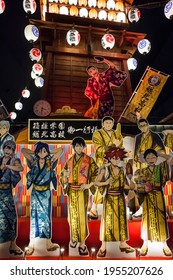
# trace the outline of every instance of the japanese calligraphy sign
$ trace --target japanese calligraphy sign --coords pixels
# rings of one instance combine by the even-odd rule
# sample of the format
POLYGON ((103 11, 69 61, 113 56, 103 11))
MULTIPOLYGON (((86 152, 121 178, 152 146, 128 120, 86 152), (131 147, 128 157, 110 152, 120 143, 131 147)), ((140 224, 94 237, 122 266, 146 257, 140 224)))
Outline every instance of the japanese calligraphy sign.
POLYGON ((142 78, 141 79, 138 85, 128 103, 125 109, 122 114, 122 116, 132 122, 136 122, 136 116, 138 112, 142 118, 147 118, 157 99, 169 76, 169 75, 160 72, 149 67, 147 67, 142 78))

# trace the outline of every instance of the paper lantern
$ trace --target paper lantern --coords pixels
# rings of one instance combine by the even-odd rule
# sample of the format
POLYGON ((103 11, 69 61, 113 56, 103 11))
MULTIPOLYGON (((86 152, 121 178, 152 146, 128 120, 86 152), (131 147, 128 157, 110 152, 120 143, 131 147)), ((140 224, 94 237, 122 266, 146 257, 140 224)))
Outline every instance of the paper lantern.
POLYGON ((75 6, 71 6, 70 9, 70 15, 73 16, 78 16, 78 8, 75 6))
POLYGON ((78 3, 79 1, 79 6, 85 6, 86 8, 87 4, 87 0, 79 0, 78 3))
POLYGON ((22 103, 18 101, 18 102, 15 103, 15 109, 18 110, 22 110, 23 106, 23 104, 22 103))
POLYGON ((0 0, 0 14, 2 14, 4 12, 5 8, 5 2, 2 0, 0 0))
POLYGON ((77 5, 77 0, 69 0, 69 5, 77 5))
POLYGON ((25 98, 29 98, 30 94, 30 91, 26 89, 22 90, 22 97, 25 98))
POLYGON ((37 75, 35 76, 40 76, 43 72, 43 66, 40 64, 37 63, 32 66, 32 71, 37 75))
POLYGON ((106 1, 104 0, 98 0, 98 4, 97 5, 99 9, 102 8, 104 9, 106 6, 106 1))
POLYGON ((108 20, 111 21, 115 21, 116 19, 116 12, 114 11, 109 11, 108 14, 108 20))
POLYGON ((140 17, 141 14, 139 9, 137 8, 131 8, 128 12, 128 18, 131 23, 135 23, 139 21, 140 17))
POLYGON ((144 55, 150 52, 151 46, 151 44, 149 40, 145 39, 141 40, 138 42, 137 48, 139 52, 140 53, 144 55))
POLYGON ((68 0, 60 0, 58 1, 62 4, 67 4, 68 2, 68 0))
POLYGON ((36 79, 38 77, 34 71, 32 69, 31 73, 31 77, 32 79, 36 79))
POLYGON ((68 15, 68 8, 65 6, 61 6, 60 9, 60 14, 67 15, 68 15))
POLYGON ((98 18, 101 20, 106 20, 107 16, 107 14, 105 10, 100 10, 98 14, 98 18))
POLYGON ((37 48, 32 48, 29 52, 29 56, 32 62, 33 61, 39 62, 41 59, 42 55, 41 51, 37 48))
POLYGON ((77 46, 79 44, 80 40, 80 33, 76 30, 74 28, 70 30, 69 30, 66 35, 66 39, 68 44, 72 46, 77 46))
POLYGON ((124 11, 124 5, 122 1, 118 1, 117 0, 115 9, 118 11, 124 11))
POLYGON ((44 79, 42 77, 38 77, 35 79, 35 83, 36 87, 40 88, 44 86, 44 79))
POLYGON ((134 58, 129 58, 127 61, 127 66, 129 71, 135 70, 137 67, 137 60, 134 58))
POLYGON ((126 16, 124 12, 119 12, 117 13, 116 22, 119 22, 126 23, 126 16))
POLYGON ((102 37, 101 42, 103 48, 109 50, 113 48, 115 44, 115 39, 113 35, 109 33, 106 34, 102 37))
POLYGON ((17 115, 16 112, 10 112, 10 114, 9 115, 12 120, 16 119, 17 115))
POLYGON ((116 6, 116 5, 114 1, 115 0, 108 0, 107 3, 107 8, 110 10, 114 10, 116 6))
POLYGON ((34 1, 36 0, 23 0, 23 7, 24 11, 28 14, 34 14, 36 10, 37 6, 36 2, 34 1))
POLYGON ((58 8, 57 4, 53 3, 49 5, 49 12, 52 13, 58 14, 59 9, 58 8))
POLYGON ((169 1, 168 4, 167 2, 164 8, 164 13, 166 17, 167 18, 172 20, 173 18, 173 1, 169 1))
POLYGON ((88 10, 85 8, 81 8, 79 12, 79 16, 82 17, 88 17, 88 10))
POLYGON ((96 7, 96 0, 88 0, 88 5, 91 9, 92 8, 96 7))
POLYGON ((89 17, 92 18, 96 19, 98 14, 96 9, 91 9, 89 12, 89 17))
POLYGON ((31 43, 36 41, 39 37, 39 31, 37 27, 34 25, 30 24, 26 26, 24 30, 24 34, 26 39, 30 42, 31 42, 31 43))

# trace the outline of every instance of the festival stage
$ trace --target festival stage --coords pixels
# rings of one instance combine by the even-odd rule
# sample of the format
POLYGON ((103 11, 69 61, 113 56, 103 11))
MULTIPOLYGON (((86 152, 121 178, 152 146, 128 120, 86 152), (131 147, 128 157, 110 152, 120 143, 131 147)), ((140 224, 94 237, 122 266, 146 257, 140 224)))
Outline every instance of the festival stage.
MULTIPOLYGON (((5 259, 13 259, 44 260, 59 260, 63 259, 72 260, 91 260, 91 259, 95 260, 99 259, 100 260, 110 259, 139 260, 139 259, 144 260, 152 259, 153 260, 161 259, 165 260, 169 259, 173 259, 172 257, 168 257, 164 256, 161 248, 158 242, 158 250, 156 248, 145 256, 144 257, 140 256, 139 251, 144 241, 140 238, 141 224, 141 220, 128 220, 129 234, 129 240, 127 243, 131 246, 137 250, 130 257, 130 254, 122 253, 114 256, 110 254, 103 258, 97 258, 97 253, 100 247, 101 243, 99 239, 100 219, 96 220, 89 220, 88 224, 90 233, 86 241, 87 246, 89 251, 89 255, 85 256, 69 255, 69 226, 66 218, 56 218, 52 217, 52 241, 59 244, 64 250, 63 252, 58 251, 57 256, 55 253, 42 255, 42 254, 35 256, 24 256, 24 254, 20 256, 11 256, 5 259), (95 252, 91 252, 94 247, 95 252)), ((29 242, 30 218, 28 217, 18 217, 18 234, 17 243, 20 248, 24 250, 28 246, 29 242)), ((170 238, 167 242, 173 253, 173 219, 168 219, 168 225, 170 234, 170 238)), ((1 252, 0 258, 4 259, 1 252)))

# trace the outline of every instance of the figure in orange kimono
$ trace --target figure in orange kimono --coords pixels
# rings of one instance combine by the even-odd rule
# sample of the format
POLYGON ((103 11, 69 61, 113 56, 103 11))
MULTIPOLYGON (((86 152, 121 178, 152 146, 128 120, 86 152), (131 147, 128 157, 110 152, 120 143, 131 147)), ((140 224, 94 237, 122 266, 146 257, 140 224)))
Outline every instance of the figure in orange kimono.
POLYGON ((110 67, 105 71, 101 73, 100 74, 98 70, 94 65, 88 66, 87 71, 90 76, 92 77, 88 79, 88 81, 87 86, 85 90, 85 95, 89 98, 91 102, 91 106, 84 115, 88 117, 95 119, 101 119, 105 116, 110 115, 108 116, 112 116, 114 111, 114 100, 111 87, 112 86, 120 87, 126 79, 127 77, 127 72, 118 70, 114 63, 102 57, 94 57, 94 58, 97 62, 98 63, 105 63, 110 67))
POLYGON ((68 195, 68 220, 70 228, 70 241, 69 246, 72 248, 76 248, 79 242, 78 250, 80 255, 88 255, 88 251, 85 241, 89 233, 88 230, 87 212, 89 196, 89 188, 93 194, 95 190, 94 184, 97 174, 98 168, 93 158, 85 154, 83 151, 86 145, 84 139, 80 137, 77 137, 72 140, 72 146, 74 150, 74 155, 66 162, 61 174, 60 178, 63 189, 64 194, 68 195))
POLYGON ((99 169, 99 173, 96 180, 95 185, 104 196, 103 203, 103 211, 101 223, 100 234, 100 239, 102 243, 97 255, 99 257, 105 257, 106 253, 106 242, 120 242, 119 248, 121 252, 131 253, 136 251, 125 242, 128 240, 128 229, 126 212, 125 191, 127 182, 125 174, 124 168, 120 166, 121 161, 126 157, 126 153, 124 148, 119 148, 112 144, 105 153, 105 158, 109 161, 109 165, 104 165, 99 169))
POLYGON ((153 149, 147 149, 144 153, 144 157, 146 164, 147 162, 147 167, 141 169, 136 172, 136 176, 135 180, 137 184, 137 190, 142 188, 145 193, 143 205, 142 227, 141 230, 141 237, 144 241, 140 252, 142 256, 146 255, 148 251, 148 240, 152 242, 163 242, 163 252, 167 257, 172 255, 171 251, 167 245, 167 240, 169 237, 167 221, 165 204, 163 190, 165 184, 169 178, 168 175, 168 166, 166 161, 162 162, 158 165, 156 164, 158 159, 158 153, 153 149))
MULTIPOLYGON (((121 125, 119 122, 117 125, 116 130, 113 129, 114 125, 114 119, 110 116, 106 116, 102 119, 101 124, 102 122, 102 128, 98 130, 93 133, 92 142, 95 149, 94 159, 99 168, 100 167, 107 162, 104 157, 105 150, 110 146, 114 144, 115 145, 119 147, 122 147, 123 143, 123 137, 121 133, 121 125)), ((98 219, 98 210, 97 212, 98 204, 102 204, 102 196, 99 192, 99 189, 97 189, 94 195, 93 200, 92 206, 89 214, 89 218, 92 219, 98 219)))

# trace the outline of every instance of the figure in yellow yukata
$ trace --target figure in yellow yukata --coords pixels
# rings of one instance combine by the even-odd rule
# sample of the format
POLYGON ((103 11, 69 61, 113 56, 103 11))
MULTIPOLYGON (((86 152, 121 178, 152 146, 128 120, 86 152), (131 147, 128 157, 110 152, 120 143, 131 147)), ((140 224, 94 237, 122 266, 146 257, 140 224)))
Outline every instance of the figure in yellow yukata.
MULTIPOLYGON (((114 120, 113 118, 109 116, 105 116, 102 120, 102 129, 98 130, 93 133, 92 142, 94 146, 95 150, 94 158, 96 163, 99 167, 106 163, 106 161, 104 157, 104 155, 106 148, 114 144, 115 145, 119 147, 122 147, 123 143, 123 137, 121 133, 121 125, 122 124, 118 123, 115 131, 113 128, 114 124, 114 120)), ((89 218, 92 219, 98 219, 98 215, 97 208, 98 204, 102 203, 102 195, 100 194, 98 188, 93 198, 93 203, 89 214, 89 218)))
POLYGON ((147 162, 147 167, 138 170, 135 180, 137 182, 138 188, 142 188, 145 193, 144 197, 142 223, 141 236, 144 241, 141 250, 141 255, 144 256, 148 253, 148 239, 152 242, 154 241, 163 243, 163 253, 167 256, 171 256, 172 254, 166 242, 169 237, 167 221, 166 215, 166 211, 164 198, 163 189, 168 178, 168 169, 167 162, 163 162, 157 165, 156 164, 158 157, 157 152, 153 149, 147 149, 144 153, 144 157, 146 164, 147 162))
POLYGON ((120 166, 120 162, 126 157, 126 153, 124 148, 119 148, 112 144, 105 153, 105 158, 109 161, 109 165, 104 165, 99 169, 99 173, 96 180, 95 185, 103 195, 104 192, 103 208, 102 221, 101 219, 100 239, 102 244, 97 255, 99 257, 105 257, 106 253, 106 242, 120 241, 119 247, 121 252, 131 253, 135 250, 126 243, 128 239, 128 229, 126 213, 126 205, 124 192, 126 188, 127 183, 124 168, 120 166))
POLYGON ((87 212, 89 196, 89 188, 93 194, 95 190, 94 184, 97 174, 98 168, 93 158, 85 154, 83 151, 86 145, 84 139, 80 137, 77 137, 72 140, 72 146, 74 150, 74 155, 66 162, 64 167, 61 173, 60 179, 63 189, 64 194, 68 195, 68 220, 70 228, 70 241, 69 246, 72 248, 76 248, 79 242, 78 250, 80 255, 88 255, 88 251, 85 241, 89 233, 88 230, 87 216, 87 212))

